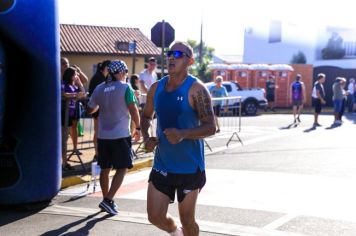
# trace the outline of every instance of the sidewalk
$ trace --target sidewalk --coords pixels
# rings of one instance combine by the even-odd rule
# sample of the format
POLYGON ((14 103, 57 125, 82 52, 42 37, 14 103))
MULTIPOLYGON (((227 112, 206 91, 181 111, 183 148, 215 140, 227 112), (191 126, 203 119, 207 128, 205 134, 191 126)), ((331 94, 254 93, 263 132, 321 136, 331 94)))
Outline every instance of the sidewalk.
MULTIPOLYGON (((87 145, 88 141, 81 141, 79 136, 78 141, 78 148, 82 154, 79 156, 85 166, 83 167, 77 155, 72 155, 69 161, 70 165, 75 169, 66 171, 68 170, 62 172, 62 178, 61 189, 69 187, 75 185, 85 183, 90 181, 92 177, 91 174, 91 166, 95 152, 94 150, 93 143, 87 145)), ((153 153, 144 153, 140 146, 139 149, 139 143, 133 143, 132 146, 133 150, 138 153, 133 162, 134 167, 130 169, 129 172, 134 171, 152 166, 153 157, 153 153)), ((72 148, 70 144, 68 146, 68 155, 72 153, 72 148)))

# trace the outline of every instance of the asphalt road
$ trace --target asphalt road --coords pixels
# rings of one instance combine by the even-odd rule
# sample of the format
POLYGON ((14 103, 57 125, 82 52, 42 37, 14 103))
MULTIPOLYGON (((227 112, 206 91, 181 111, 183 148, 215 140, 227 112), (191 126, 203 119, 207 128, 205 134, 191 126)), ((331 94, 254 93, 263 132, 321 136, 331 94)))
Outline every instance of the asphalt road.
MULTIPOLYGON (((291 236, 298 235, 333 236, 356 236, 356 193, 354 189, 356 177, 356 158, 355 154, 356 116, 347 114, 341 127, 332 127, 333 117, 329 115, 320 116, 320 123, 324 126, 314 129, 310 128, 313 121, 312 115, 303 115, 298 126, 292 125, 292 116, 274 114, 242 118, 241 132, 236 128, 228 127, 215 137, 206 139, 206 144, 212 146, 213 151, 206 149, 207 182, 198 199, 197 216, 201 230, 201 235, 252 235, 259 236, 276 235, 291 236), (233 136, 233 140, 226 149, 226 142, 233 136), (237 136, 241 139, 243 145, 238 141, 237 136)), ((101 199, 100 192, 93 194, 86 192, 86 186, 77 186, 64 190, 54 199, 49 207, 37 210, 17 211, 11 208, 0 212, 0 235, 158 235, 167 235, 148 223, 146 215, 146 196, 148 169, 127 175, 116 200, 119 204, 120 215, 108 218, 104 213, 100 213, 97 206, 101 199)), ((176 202, 170 206, 169 212, 174 216, 178 216, 176 202)), ((236 125, 236 121, 222 121, 222 124, 236 125)))

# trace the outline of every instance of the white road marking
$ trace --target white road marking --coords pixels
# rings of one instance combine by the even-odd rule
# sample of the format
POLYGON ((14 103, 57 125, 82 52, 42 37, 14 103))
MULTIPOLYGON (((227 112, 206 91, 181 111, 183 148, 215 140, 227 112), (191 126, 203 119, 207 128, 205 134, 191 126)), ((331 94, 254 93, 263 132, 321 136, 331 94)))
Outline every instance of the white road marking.
MULTIPOLYGON (((200 231, 204 232, 237 236, 306 236, 301 234, 275 230, 246 226, 217 222, 198 220, 198 223, 200 227, 200 231)), ((78 217, 85 217, 98 213, 98 214, 92 218, 100 218, 106 214, 102 212, 100 214, 98 209, 62 206, 58 205, 54 205, 47 208, 39 212, 40 214, 61 215, 71 216, 78 217)), ((150 225, 149 221, 147 219, 147 214, 131 212, 120 211, 118 215, 106 219, 108 220, 126 222, 136 223, 150 225)), ((179 218, 175 218, 175 222, 179 222, 179 218)))
MULTIPOLYGON (((206 169, 207 182, 198 199, 198 204, 222 207, 257 210, 282 213, 296 215, 304 215, 356 222, 356 206, 353 201, 356 199, 356 192, 352 187, 356 181, 355 178, 342 178, 319 176, 296 174, 254 171, 206 169)), ((119 198, 142 200, 146 201, 147 187, 145 186, 137 190, 120 195, 119 198)), ((123 186, 137 181, 148 180, 149 170, 145 170, 135 174, 130 174, 126 176, 123 186)), ((60 195, 77 195, 83 193, 87 187, 82 186, 61 191, 60 195)))
POLYGON ((294 214, 287 214, 283 216, 274 221, 269 224, 264 226, 263 228, 266 229, 273 230, 271 229, 276 229, 285 224, 288 223, 288 222, 298 216, 294 214))

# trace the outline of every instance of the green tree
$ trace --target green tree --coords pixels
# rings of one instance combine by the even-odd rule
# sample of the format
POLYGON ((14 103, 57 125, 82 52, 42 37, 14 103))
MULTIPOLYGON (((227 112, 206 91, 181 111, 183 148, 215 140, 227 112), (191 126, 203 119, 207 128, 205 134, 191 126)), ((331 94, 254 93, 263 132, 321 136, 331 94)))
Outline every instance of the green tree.
POLYGON ((203 43, 202 47, 202 51, 201 60, 200 59, 200 45, 197 41, 188 39, 188 43, 193 49, 195 59, 195 63, 191 68, 190 74, 191 73, 199 78, 204 82, 206 82, 210 81, 211 77, 211 72, 208 68, 213 56, 213 51, 214 53, 215 49, 207 46, 203 43))
POLYGON ((293 55, 291 60, 291 64, 306 64, 307 61, 306 58, 305 54, 301 51, 297 51, 299 52, 293 55))

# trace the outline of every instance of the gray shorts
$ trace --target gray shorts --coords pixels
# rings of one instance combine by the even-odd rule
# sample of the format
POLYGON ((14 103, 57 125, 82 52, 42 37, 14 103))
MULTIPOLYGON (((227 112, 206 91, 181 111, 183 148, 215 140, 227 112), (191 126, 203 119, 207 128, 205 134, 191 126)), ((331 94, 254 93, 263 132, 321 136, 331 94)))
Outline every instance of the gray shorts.
POLYGON ((293 100, 292 103, 293 106, 299 106, 303 104, 302 101, 303 100, 293 100))

